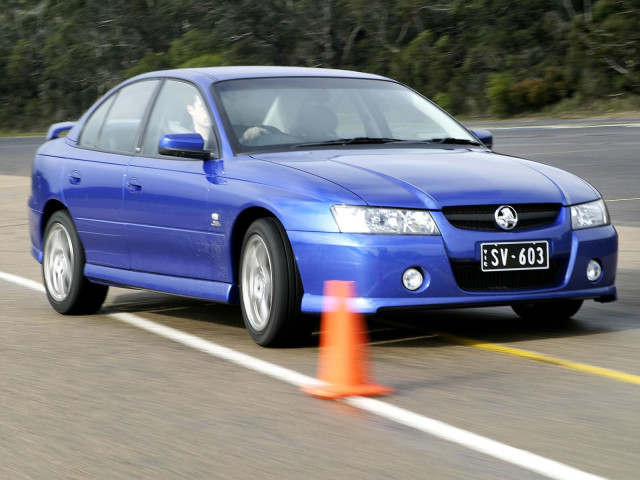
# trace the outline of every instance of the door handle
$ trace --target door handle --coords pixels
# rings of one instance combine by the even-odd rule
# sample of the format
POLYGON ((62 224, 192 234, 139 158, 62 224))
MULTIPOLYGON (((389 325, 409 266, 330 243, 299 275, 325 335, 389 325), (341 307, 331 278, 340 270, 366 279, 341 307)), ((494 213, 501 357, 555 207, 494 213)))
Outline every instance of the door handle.
POLYGON ((75 185, 79 185, 81 182, 81 176, 79 171, 75 170, 74 170, 70 172, 68 179, 70 184, 75 185))
POLYGON ((128 185, 128 190, 133 193, 137 193, 141 191, 142 190, 142 186, 139 180, 134 178, 129 181, 127 185, 128 185))

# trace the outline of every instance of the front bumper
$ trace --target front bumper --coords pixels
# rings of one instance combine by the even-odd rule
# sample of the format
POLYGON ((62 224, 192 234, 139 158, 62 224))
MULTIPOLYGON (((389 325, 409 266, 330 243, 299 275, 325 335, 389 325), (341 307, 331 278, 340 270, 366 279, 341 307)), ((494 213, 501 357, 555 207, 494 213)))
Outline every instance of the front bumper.
POLYGON ((440 236, 360 235, 335 233, 288 232, 304 288, 301 308, 303 312, 317 313, 323 310, 323 285, 326 280, 355 281, 358 296, 352 303, 354 310, 363 313, 374 313, 382 308, 505 305, 522 302, 568 299, 594 299, 600 301, 611 301, 616 299, 615 279, 617 264, 617 234, 613 226, 573 231, 558 225, 553 228, 533 230, 520 233, 470 232, 446 227, 440 236), (484 242, 523 241, 529 240, 549 240, 550 259, 561 265, 554 281, 542 287, 521 289, 517 288, 470 291, 462 289, 456 281, 451 263, 476 264, 480 271, 480 244, 484 242), (412 292, 402 286, 402 274, 408 267, 417 267, 424 273, 425 281, 419 289, 412 292), (596 258, 602 265, 603 273, 599 280, 591 283, 586 277, 587 262, 596 258))

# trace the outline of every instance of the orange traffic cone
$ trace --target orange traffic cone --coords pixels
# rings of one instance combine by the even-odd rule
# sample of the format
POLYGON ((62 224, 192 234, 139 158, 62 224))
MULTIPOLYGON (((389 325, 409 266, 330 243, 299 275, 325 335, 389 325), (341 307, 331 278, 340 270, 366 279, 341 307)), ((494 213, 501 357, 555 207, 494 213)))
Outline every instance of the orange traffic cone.
POLYGON ((348 303, 354 296, 355 290, 353 282, 339 281, 327 281, 324 287, 324 307, 321 322, 320 350, 318 364, 318 379, 326 383, 326 385, 311 385, 303 386, 302 390, 312 395, 323 398, 332 399, 348 396, 363 396, 382 395, 390 393, 394 390, 389 387, 369 382, 368 377, 368 361, 366 348, 368 340, 362 315, 354 313, 349 307, 348 303))

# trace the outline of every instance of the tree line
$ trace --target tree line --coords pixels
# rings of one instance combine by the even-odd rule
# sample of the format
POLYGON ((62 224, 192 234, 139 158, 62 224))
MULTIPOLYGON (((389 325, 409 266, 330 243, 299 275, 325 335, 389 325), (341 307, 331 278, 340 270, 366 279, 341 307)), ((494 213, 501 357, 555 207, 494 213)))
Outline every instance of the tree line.
POLYGON ((4 0, 0 16, 0 127, 16 129, 40 128, 51 122, 74 119, 102 94, 123 79, 149 70, 198 66, 239 65, 288 65, 351 69, 382 74, 403 81, 456 115, 504 117, 541 110, 559 102, 582 103, 615 96, 635 98, 640 92, 640 0, 409 0, 4 0))

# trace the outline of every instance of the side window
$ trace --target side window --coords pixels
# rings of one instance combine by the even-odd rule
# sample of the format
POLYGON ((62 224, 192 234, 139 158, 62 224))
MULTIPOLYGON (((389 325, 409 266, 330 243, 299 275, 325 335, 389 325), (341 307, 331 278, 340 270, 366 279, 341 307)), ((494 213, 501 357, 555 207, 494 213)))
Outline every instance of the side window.
POLYGON ((97 147, 104 150, 116 152, 133 154, 137 135, 150 99, 159 81, 152 81, 142 81, 126 86, 119 91, 113 102, 107 114, 97 140, 97 147))
POLYGON ((79 143, 80 146, 91 147, 95 147, 105 118, 113 102, 116 95, 112 95, 96 109, 86 123, 80 136, 79 143))
POLYGON ((149 156, 158 155, 158 143, 163 136, 168 134, 191 133, 199 133, 204 139, 206 149, 213 150, 216 146, 215 135, 213 131, 211 117, 204 101, 197 88, 188 83, 175 80, 167 80, 164 84, 157 99, 148 123, 143 146, 143 154, 149 156))

